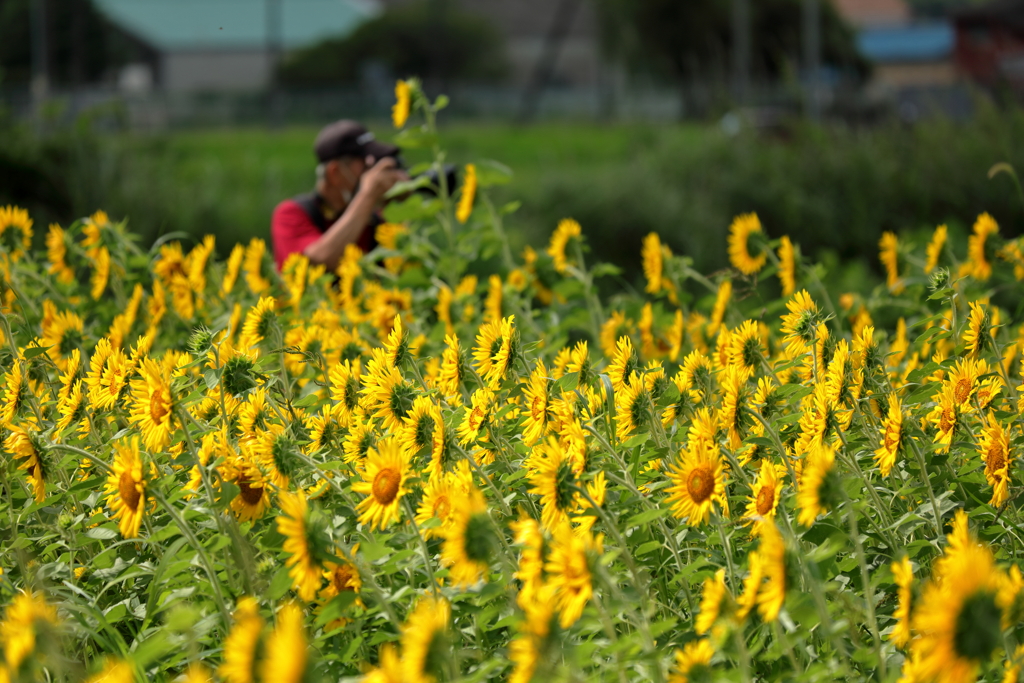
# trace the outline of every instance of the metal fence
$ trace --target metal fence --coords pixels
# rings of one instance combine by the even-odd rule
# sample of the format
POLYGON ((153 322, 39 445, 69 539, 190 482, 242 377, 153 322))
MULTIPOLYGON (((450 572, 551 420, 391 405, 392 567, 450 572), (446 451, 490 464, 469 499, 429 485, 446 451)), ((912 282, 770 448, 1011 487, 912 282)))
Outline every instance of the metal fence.
MULTIPOLYGON (((148 131, 201 127, 314 124, 338 118, 377 119, 385 117, 392 104, 392 93, 383 89, 347 88, 253 92, 125 93, 109 87, 51 91, 45 101, 34 100, 27 90, 0 89, 0 106, 13 112, 15 117, 67 124, 86 114, 101 129, 148 131)), ((533 120, 575 120, 664 122, 690 118, 718 118, 731 111, 742 109, 754 123, 770 121, 805 111, 808 93, 797 84, 752 86, 745 92, 741 109, 726 83, 692 83, 678 90, 659 87, 550 88, 543 93, 532 116, 533 120)), ((824 88, 817 94, 825 114, 849 120, 870 119, 889 114, 909 121, 935 114, 964 119, 972 114, 974 94, 964 85, 907 89, 881 93, 860 89, 824 88)), ((449 87, 451 103, 447 116, 460 119, 517 120, 522 110, 523 94, 518 88, 449 87)))

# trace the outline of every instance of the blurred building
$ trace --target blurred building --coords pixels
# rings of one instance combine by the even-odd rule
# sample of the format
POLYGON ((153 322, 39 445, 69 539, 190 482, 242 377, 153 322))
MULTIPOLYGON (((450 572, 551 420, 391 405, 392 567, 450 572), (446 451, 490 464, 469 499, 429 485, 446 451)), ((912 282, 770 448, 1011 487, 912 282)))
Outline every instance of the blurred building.
POLYGON ((377 0, 93 0, 109 21, 149 48, 149 61, 125 66, 118 80, 123 91, 141 92, 154 87, 170 92, 207 91, 252 91, 266 88, 271 82, 275 61, 281 52, 311 44, 328 37, 346 35, 382 10, 377 0))
POLYGON ((949 21, 916 21, 907 3, 903 0, 833 0, 841 15, 857 32, 857 48, 874 66, 872 85, 876 90, 895 91, 906 89, 951 85, 957 81, 957 72, 953 57, 954 51, 954 30, 949 21))
MULTIPOLYGON (((594 86, 601 77, 601 57, 596 16, 592 4, 585 0, 455 0, 462 9, 486 18, 504 35, 512 71, 512 82, 518 86, 529 82, 540 64, 551 57, 549 85, 580 86, 594 86)), ((380 0, 384 6, 397 6, 412 0, 380 0)))
POLYGON ((956 62, 961 71, 977 82, 989 88, 1009 87, 1019 93, 1024 92, 1024 0, 996 0, 987 4, 965 9, 954 15, 956 62))

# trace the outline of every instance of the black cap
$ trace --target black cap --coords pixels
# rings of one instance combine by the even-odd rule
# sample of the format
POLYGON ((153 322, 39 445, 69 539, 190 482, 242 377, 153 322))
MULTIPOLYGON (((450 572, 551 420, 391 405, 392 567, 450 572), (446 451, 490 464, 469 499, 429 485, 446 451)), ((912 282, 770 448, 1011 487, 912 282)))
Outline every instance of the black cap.
POLYGON ((398 153, 399 149, 396 145, 386 144, 376 140, 373 133, 357 122, 350 120, 340 120, 324 127, 318 134, 314 144, 314 150, 319 162, 323 163, 344 156, 350 156, 361 157, 372 156, 378 159, 387 156, 392 156, 398 153))

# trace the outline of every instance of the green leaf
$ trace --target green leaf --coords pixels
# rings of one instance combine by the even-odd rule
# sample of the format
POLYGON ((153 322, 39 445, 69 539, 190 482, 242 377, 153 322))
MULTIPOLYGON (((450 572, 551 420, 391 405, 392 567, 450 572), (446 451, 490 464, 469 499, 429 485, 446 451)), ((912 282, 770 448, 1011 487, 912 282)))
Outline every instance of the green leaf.
POLYGON ((268 597, 272 600, 280 600, 287 592, 292 584, 292 580, 288 573, 288 567, 282 566, 276 573, 272 580, 268 593, 268 597))
POLYGON ((633 516, 627 522, 627 528, 644 525, 668 515, 670 511, 668 508, 656 508, 647 510, 633 516))
POLYGON ((347 591, 342 591, 329 602, 320 613, 315 622, 318 625, 322 625, 339 618, 344 615, 345 611, 355 602, 357 595, 354 591, 349 590, 347 591))
POLYGON ((478 187, 484 188, 499 185, 504 185, 509 183, 513 176, 512 170, 508 167, 494 160, 484 160, 476 163, 478 187))
POLYGON ((26 349, 22 352, 24 359, 28 360, 44 354, 52 347, 40 347, 34 346, 26 349))

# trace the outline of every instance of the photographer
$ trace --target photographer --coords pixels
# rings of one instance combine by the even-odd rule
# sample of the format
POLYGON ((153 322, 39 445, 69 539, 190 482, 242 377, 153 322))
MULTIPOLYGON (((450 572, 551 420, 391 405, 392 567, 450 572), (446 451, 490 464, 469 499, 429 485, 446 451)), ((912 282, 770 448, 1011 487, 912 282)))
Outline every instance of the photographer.
POLYGON ((373 230, 381 221, 376 212, 383 197, 397 182, 408 179, 408 174, 397 165, 398 148, 375 140, 373 134, 355 121, 341 120, 327 126, 320 131, 314 144, 314 151, 319 162, 316 168, 316 185, 314 191, 281 202, 274 210, 271 223, 271 234, 276 265, 279 270, 290 253, 303 253, 312 263, 322 264, 332 271, 336 268, 348 244, 356 243, 367 253, 375 246, 373 230))

